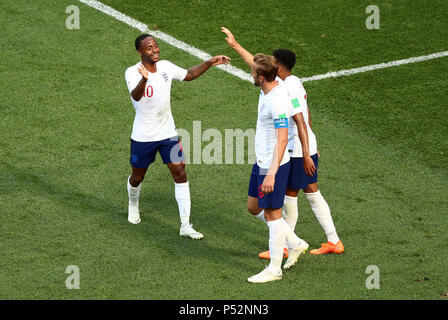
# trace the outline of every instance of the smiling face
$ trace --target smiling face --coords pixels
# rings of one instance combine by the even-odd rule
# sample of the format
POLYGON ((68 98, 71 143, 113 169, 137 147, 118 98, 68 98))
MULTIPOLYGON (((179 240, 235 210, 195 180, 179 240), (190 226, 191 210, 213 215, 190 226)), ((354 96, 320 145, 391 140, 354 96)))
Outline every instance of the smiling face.
POLYGON ((155 39, 149 36, 144 39, 140 42, 140 45, 138 52, 142 58, 142 60, 152 64, 156 63, 159 59, 159 56, 160 50, 157 43, 155 39))

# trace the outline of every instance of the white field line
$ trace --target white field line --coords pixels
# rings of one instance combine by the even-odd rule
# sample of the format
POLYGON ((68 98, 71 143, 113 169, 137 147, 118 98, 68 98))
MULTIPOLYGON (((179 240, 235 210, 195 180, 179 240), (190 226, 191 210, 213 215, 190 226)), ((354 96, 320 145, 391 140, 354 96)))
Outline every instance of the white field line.
MULTIPOLYGON (((154 30, 150 30, 147 25, 128 16, 96 0, 78 0, 81 2, 110 16, 129 25, 139 30, 143 33, 147 33, 179 49, 185 51, 194 56, 195 56, 204 61, 213 57, 211 55, 160 31, 154 30)), ((252 82, 252 76, 249 74, 237 68, 230 65, 219 65, 217 67, 234 75, 244 80, 252 82)))
POLYGON ((385 63, 376 64, 363 67, 356 68, 331 72, 324 74, 317 75, 305 78, 301 78, 302 82, 318 80, 333 77, 337 77, 350 75, 375 70, 397 66, 407 64, 419 62, 448 56, 448 50, 443 52, 435 53, 423 56, 409 58, 407 59, 397 60, 385 63))
MULTIPOLYGON (((150 30, 147 25, 124 14, 96 0, 78 0, 81 2, 116 19, 125 23, 130 26, 139 30, 143 33, 147 33, 159 39, 204 61, 210 59, 211 55, 171 36, 160 31, 154 30, 150 30)), ((448 51, 444 51, 423 56, 415 57, 367 66, 322 74, 309 77, 300 78, 302 82, 314 81, 327 78, 345 76, 375 70, 413 63, 439 58, 448 56, 448 51)), ((219 65, 217 67, 241 79, 251 82, 253 82, 253 78, 250 74, 230 65, 219 65)))

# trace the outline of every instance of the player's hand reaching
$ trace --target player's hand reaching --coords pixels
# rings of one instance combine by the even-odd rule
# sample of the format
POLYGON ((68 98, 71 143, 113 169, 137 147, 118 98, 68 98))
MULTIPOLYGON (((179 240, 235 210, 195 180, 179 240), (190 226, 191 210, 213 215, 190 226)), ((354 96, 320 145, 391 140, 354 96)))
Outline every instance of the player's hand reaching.
POLYGON ((268 194, 274 191, 275 179, 275 175, 266 175, 263 181, 263 183, 261 189, 261 190, 264 194, 268 194))
POLYGON ((214 57, 209 60, 211 62, 212 66, 216 66, 222 64, 226 64, 224 65, 230 64, 230 62, 231 58, 228 57, 223 55, 219 55, 214 57))
POLYGON ((221 27, 221 31, 226 34, 227 37, 225 39, 229 46, 235 50, 243 59, 246 64, 249 68, 252 68, 254 56, 248 51, 239 44, 235 39, 235 38, 230 30, 224 27, 221 27))
POLYGON ((139 68, 138 66, 137 68, 139 72, 146 81, 148 78, 148 71, 144 66, 143 64, 140 64, 139 68))
POLYGON ((234 47, 238 44, 237 43, 231 31, 228 29, 224 27, 221 27, 221 31, 226 34, 227 37, 225 39, 228 44, 233 48, 234 47))
POLYGON ((185 78, 184 77, 184 81, 191 81, 197 78, 210 68, 211 66, 215 66, 223 64, 230 64, 230 60, 232 60, 228 57, 223 55, 219 55, 211 58, 209 60, 205 61, 199 65, 193 67, 189 69, 185 78))

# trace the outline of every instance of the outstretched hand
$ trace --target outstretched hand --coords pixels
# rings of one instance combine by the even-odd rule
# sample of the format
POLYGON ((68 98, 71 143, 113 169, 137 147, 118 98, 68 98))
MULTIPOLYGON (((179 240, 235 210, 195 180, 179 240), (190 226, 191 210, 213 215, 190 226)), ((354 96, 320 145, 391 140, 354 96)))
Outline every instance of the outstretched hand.
POLYGON ((219 55, 211 58, 209 60, 205 61, 199 65, 193 67, 189 69, 185 78, 184 77, 184 81, 191 81, 197 78, 210 68, 212 66, 216 66, 222 64, 230 64, 230 60, 232 60, 228 57, 223 55, 219 55))
POLYGON ((227 37, 225 39, 228 44, 232 47, 236 46, 237 44, 235 38, 230 30, 224 27, 221 27, 221 31, 226 34, 227 37))
POLYGON ((230 62, 231 58, 228 57, 223 55, 219 55, 214 57, 209 60, 211 62, 212 66, 216 66, 222 64, 226 64, 224 65, 230 64, 230 62))

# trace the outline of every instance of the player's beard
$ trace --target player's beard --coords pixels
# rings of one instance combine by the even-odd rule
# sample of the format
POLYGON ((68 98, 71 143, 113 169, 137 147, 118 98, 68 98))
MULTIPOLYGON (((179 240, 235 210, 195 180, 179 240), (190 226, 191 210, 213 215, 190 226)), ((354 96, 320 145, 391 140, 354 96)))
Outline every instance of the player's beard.
POLYGON ((260 87, 261 85, 260 81, 259 81, 258 77, 254 77, 254 84, 256 87, 260 87))

